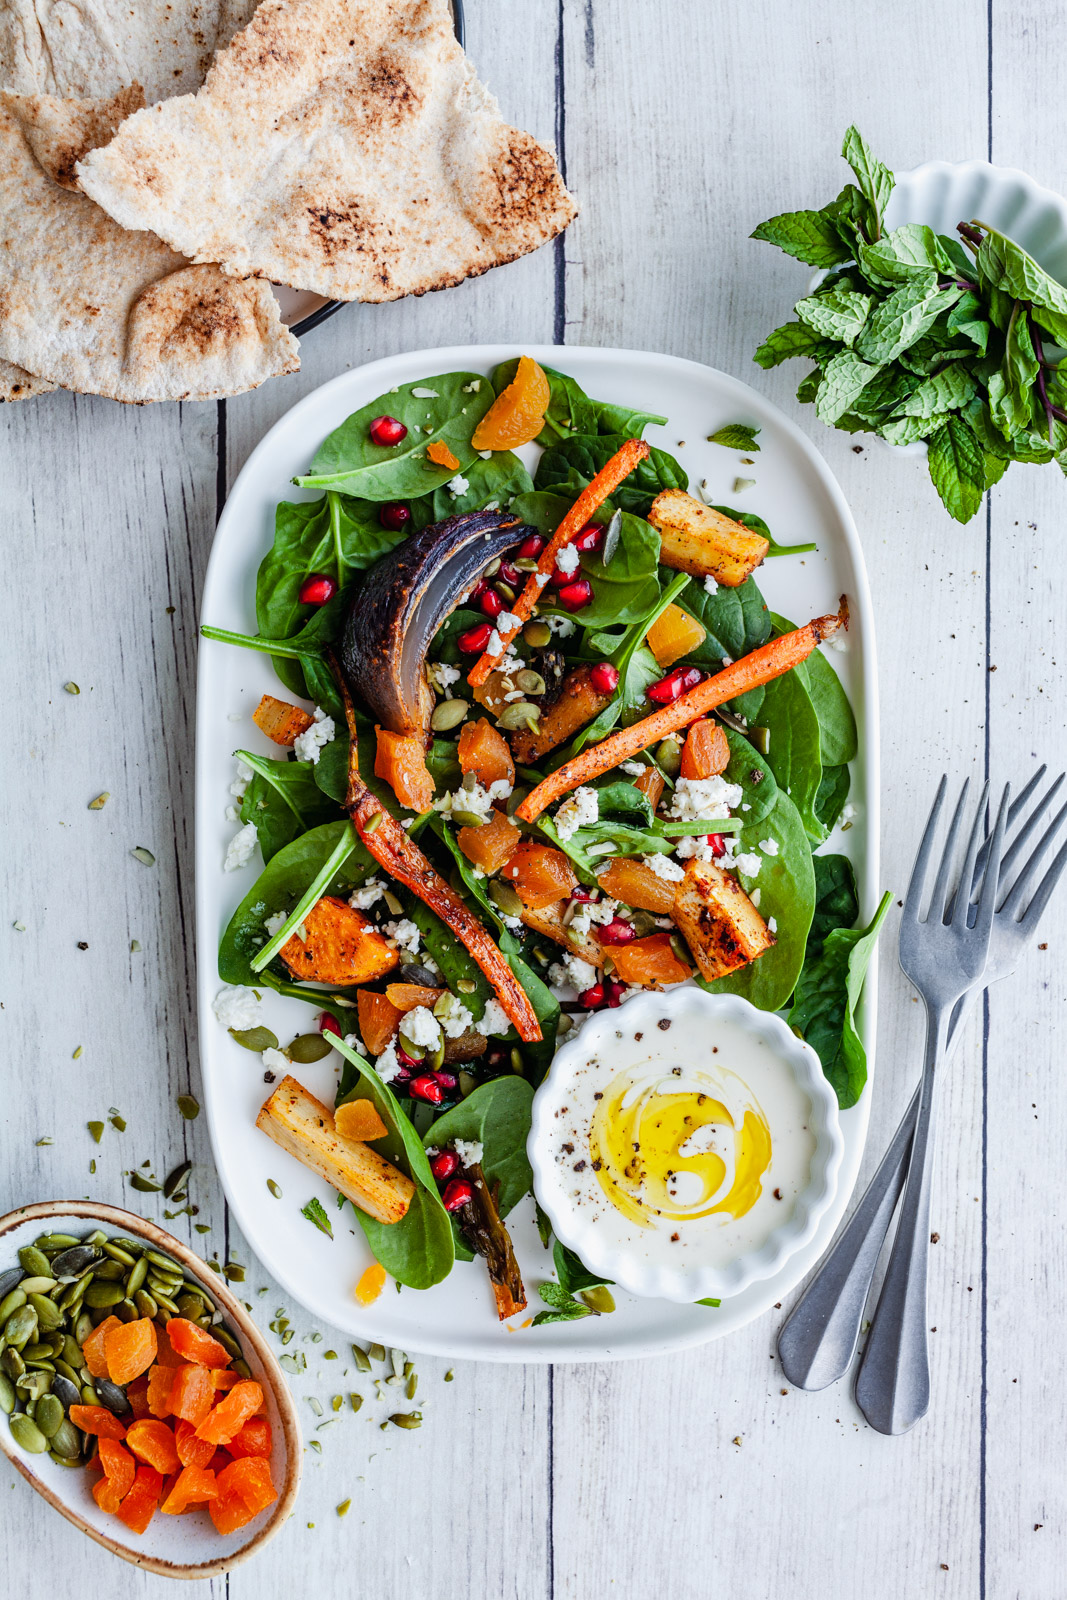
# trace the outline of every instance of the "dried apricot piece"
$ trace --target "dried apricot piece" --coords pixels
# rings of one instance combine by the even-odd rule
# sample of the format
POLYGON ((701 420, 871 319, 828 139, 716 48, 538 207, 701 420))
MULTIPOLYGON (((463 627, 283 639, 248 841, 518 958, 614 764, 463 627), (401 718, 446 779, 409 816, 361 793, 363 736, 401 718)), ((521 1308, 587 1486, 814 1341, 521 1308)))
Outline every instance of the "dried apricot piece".
POLYGON ((355 1299, 361 1304, 369 1304, 375 1301, 381 1293, 386 1280, 386 1270, 376 1262, 364 1271, 357 1283, 354 1291, 355 1299))
POLYGON ((481 784, 486 787, 499 780, 514 784, 515 768, 510 749, 502 734, 484 717, 473 723, 467 722, 461 730, 458 745, 458 759, 463 775, 473 772, 481 784))
POLYGON ((174 1317, 167 1320, 167 1334, 171 1345, 177 1356, 183 1361, 211 1368, 225 1368, 232 1359, 222 1344, 192 1321, 181 1317, 174 1317))
POLYGON ((262 1408, 264 1398, 261 1386, 252 1380, 241 1380, 197 1426, 197 1435, 200 1439, 224 1445, 239 1433, 245 1422, 262 1408))
POLYGON ((191 1464, 184 1467, 160 1507, 161 1511, 167 1514, 180 1514, 193 1504, 201 1504, 214 1500, 218 1493, 215 1473, 208 1469, 191 1464))
POLYGON ((233 1387, 241 1380, 240 1374, 232 1370, 212 1369, 212 1376, 213 1385, 216 1391, 227 1391, 233 1387))
POLYGON ((245 1423, 238 1434, 231 1439, 226 1447, 232 1457, 239 1458, 250 1456, 261 1456, 269 1458, 272 1447, 272 1431, 270 1421, 265 1416, 255 1416, 245 1423))
POLYGON ((461 464, 443 440, 435 440, 428 445, 426 451, 427 457, 435 464, 457 472, 461 464))
POLYGON ((122 1498, 132 1486, 135 1478, 137 1462, 124 1445, 116 1440, 103 1438, 98 1443, 98 1455, 105 1477, 122 1498))
POLYGON ((151 1521, 157 1507, 163 1484, 163 1476, 150 1465, 141 1463, 137 1468, 134 1484, 123 1499, 115 1514, 135 1533, 143 1533, 151 1521))
POLYGON ((108 1334, 114 1329, 123 1326, 116 1316, 110 1315, 88 1335, 81 1347, 85 1365, 93 1377, 100 1378, 109 1377, 105 1351, 105 1345, 108 1334))
POLYGON ((88 1405, 72 1405, 69 1409, 69 1416, 72 1423, 83 1431, 113 1440, 123 1440, 126 1436, 126 1429, 119 1419, 105 1407, 88 1405))
POLYGON ((155 1418, 146 1418, 134 1422, 128 1430, 125 1443, 138 1459, 155 1468, 162 1476, 179 1471, 182 1464, 177 1452, 174 1434, 166 1422, 155 1418))
POLYGON ((277 1499, 277 1492, 273 1484, 269 1463, 264 1457, 249 1456, 234 1461, 219 1474, 217 1480, 220 1494, 226 1495, 235 1494, 240 1497, 251 1514, 255 1515, 277 1499))
POLYGON ((208 1503, 209 1515, 219 1533, 225 1535, 235 1532, 252 1520, 254 1513, 250 1512, 239 1495, 231 1492, 227 1495, 219 1494, 208 1503))
POLYGON ((148 1387, 149 1379, 147 1374, 142 1374, 127 1385, 126 1390, 127 1399, 135 1418, 142 1418, 151 1414, 148 1398, 148 1387))
POLYGON ((170 1397, 176 1369, 170 1366, 157 1365, 151 1367, 148 1378, 147 1400, 149 1414, 161 1418, 171 1415, 170 1397))
POLYGON ((188 1364, 176 1369, 169 1400, 172 1414, 184 1418, 196 1426, 207 1416, 214 1402, 215 1391, 211 1371, 203 1366, 188 1364))
POLYGON ((173 1348, 165 1325, 157 1327, 157 1364, 165 1367, 174 1368, 183 1364, 184 1358, 177 1353, 173 1348))
POLYGON ((118 1514, 122 1503, 123 1495, 112 1480, 104 1476, 92 1486, 92 1495, 100 1509, 111 1514, 118 1514))
POLYGON ((105 1353, 110 1381, 124 1386, 145 1372, 155 1360, 158 1350, 156 1329, 153 1321, 146 1317, 127 1323, 120 1323, 109 1331, 105 1340, 105 1353))
POLYGON ((175 1443, 179 1460, 183 1467, 187 1466, 210 1467, 216 1447, 210 1442, 197 1438, 194 1424, 180 1417, 175 1424, 175 1443))
POLYGON ((472 442, 474 449, 499 451, 516 448, 534 440, 543 427, 545 414, 550 398, 550 386, 545 373, 531 357, 521 356, 512 382, 499 394, 474 431, 472 442))

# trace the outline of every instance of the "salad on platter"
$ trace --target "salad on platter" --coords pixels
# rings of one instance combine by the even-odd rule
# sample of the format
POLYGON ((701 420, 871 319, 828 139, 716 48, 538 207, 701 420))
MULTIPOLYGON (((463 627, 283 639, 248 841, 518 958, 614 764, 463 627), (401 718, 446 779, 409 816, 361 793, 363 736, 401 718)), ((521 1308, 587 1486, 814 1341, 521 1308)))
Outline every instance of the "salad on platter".
MULTIPOLYGON (((761 563, 814 547, 780 545, 760 517, 693 495, 680 461, 642 436, 667 418, 590 398, 571 377, 521 356, 486 373, 453 371, 398 386, 353 413, 323 441, 298 485, 313 496, 277 505, 273 543, 257 570, 255 636, 204 625, 205 637, 269 654, 280 685, 253 713, 277 756, 239 750, 228 870, 264 862, 222 935, 216 1015, 240 1045, 260 1054, 273 1090, 256 1119, 261 1130, 349 1200, 375 1259, 355 1290, 369 1304, 387 1281, 424 1290, 447 1277, 456 1259, 484 1259, 501 1320, 525 1309, 527 1299, 505 1219, 533 1185, 526 1149, 533 1095, 558 1046, 591 1012, 620 1007, 635 993, 691 982, 778 1013, 814 1048, 843 1108, 860 1098, 867 1071, 854 1013, 886 900, 864 929, 849 859, 821 848, 849 819, 849 764, 858 752, 855 716, 822 643, 841 644, 849 622, 844 598, 801 627, 770 610, 756 581, 761 563), (263 988, 310 1003, 318 1023, 282 1048, 258 1009, 263 988), (317 1100, 290 1070, 337 1050, 344 1061, 334 1107, 317 1100)), ((565 1320, 609 1309, 610 1295, 557 1240, 558 1295, 535 1320, 565 1320)), ((725 447, 758 453, 756 434, 738 423, 709 436, 725 447)), ((316 1199, 304 1215, 330 1233, 330 1216, 316 1199)))

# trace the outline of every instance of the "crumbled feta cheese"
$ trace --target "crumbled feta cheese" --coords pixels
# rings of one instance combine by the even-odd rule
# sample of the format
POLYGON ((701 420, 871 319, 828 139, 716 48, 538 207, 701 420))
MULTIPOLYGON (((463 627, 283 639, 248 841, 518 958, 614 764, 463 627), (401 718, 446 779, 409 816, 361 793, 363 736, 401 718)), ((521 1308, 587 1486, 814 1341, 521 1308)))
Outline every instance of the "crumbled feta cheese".
POLYGON ((558 552, 555 559, 556 566, 560 572, 570 577, 579 569, 580 563, 579 552, 571 545, 565 545, 558 552))
POLYGON ((462 386, 462 392, 470 394, 479 392, 481 384, 481 379, 474 379, 469 384, 462 386))
POLYGON ((746 877, 757 877, 761 867, 761 858, 754 853, 747 853, 736 856, 732 864, 746 877))
POLYGON ((483 1016, 477 1024, 478 1032, 488 1036, 498 1036, 506 1034, 511 1026, 510 1021, 499 1002, 492 996, 487 1002, 483 1016))
POLYGON ((451 793, 447 793, 434 801, 434 809, 446 816, 451 816, 454 811, 464 811, 473 813, 488 820, 491 813, 494 801, 508 799, 514 786, 506 779, 496 779, 486 788, 477 782, 470 788, 461 787, 451 793))
POLYGON ((705 862, 717 859, 705 836, 697 835, 687 835, 678 839, 676 847, 676 853, 682 860, 695 859, 705 862))
POLYGON ((225 815, 225 820, 232 822, 236 822, 240 820, 240 812, 238 808, 231 804, 226 808, 225 815))
POLYGON ((774 936, 777 932, 777 923, 776 918, 772 916, 768 919, 767 926, 769 932, 774 936))
POLYGON ((445 692, 449 687, 460 679, 461 674, 459 669, 447 663, 441 662, 427 662, 426 667, 427 676, 432 686, 440 692, 445 692))
POLYGON ((547 616, 543 620, 547 621, 550 631, 563 639, 569 637, 574 631, 576 626, 572 618, 560 616, 547 616))
POLYGON ((484 451, 479 451, 478 453, 482 460, 487 460, 491 459, 493 452, 489 449, 484 451))
POLYGON ((856 814, 856 808, 852 803, 848 803, 843 808, 840 814, 840 821, 848 821, 853 819, 856 814))
POLYGON ((549 583, 551 576, 551 572, 535 571, 532 575, 533 580, 538 589, 542 589, 549 583))
POLYGON ((400 1065, 394 1043, 390 1043, 386 1048, 377 1058, 374 1064, 376 1072, 383 1083, 389 1083, 396 1077, 400 1070, 400 1065))
POLYGON ((511 916, 503 914, 500 919, 508 929, 514 932, 522 931, 523 926, 521 916, 511 916))
POLYGON ((704 579, 704 589, 709 596, 714 596, 718 591, 719 586, 713 575, 707 574, 704 579))
POLYGON ((260 1003, 254 991, 249 987, 228 985, 220 990, 213 1003, 213 1010, 219 1023, 227 1029, 245 1030, 260 1025, 260 1003))
POLYGON ((842 633, 828 641, 828 647, 839 653, 847 653, 849 649, 849 639, 842 633))
POLYGON ((515 614, 507 611, 499 613, 496 620, 498 630, 505 632, 512 632, 520 628, 523 620, 515 614))
POLYGON ((290 1064, 288 1059, 280 1050, 273 1048, 268 1048, 261 1052, 261 1059, 265 1068, 277 1074, 285 1075, 289 1074, 290 1064))
POLYGON ((642 776, 648 769, 644 763, 631 760, 627 760, 620 763, 621 769, 631 776, 642 776))
POLYGON ((446 1036, 450 1038, 458 1038, 473 1026, 473 1016, 470 1010, 454 995, 450 993, 438 1003, 439 1011, 436 1007, 434 1013, 446 1036))
POLYGON ((767 838, 759 842, 759 848, 766 854, 773 857, 778 855, 779 851, 779 845, 777 841, 772 838, 767 838))
POLYGON ((500 655, 503 649, 503 642, 499 633, 496 628, 492 628, 486 646, 486 653, 494 658, 500 655))
POLYGON ((272 937, 279 932, 287 919, 288 913, 280 910, 265 919, 264 923, 264 927, 268 935, 272 937))
POLYGON ((721 659, 724 667, 727 667, 734 664, 734 659, 724 654, 721 659))
POLYGON ((583 825, 595 823, 599 816, 599 805, 596 791, 589 786, 580 786, 560 806, 555 815, 554 822, 559 838, 566 841, 583 825))
POLYGON ((386 936, 393 941, 396 945, 409 954, 414 955, 418 950, 420 939, 420 933, 418 927, 408 918, 385 923, 383 930, 386 936))
POLYGON ((684 876, 684 868, 671 856, 664 854, 658 853, 644 856, 642 860, 657 877, 666 882, 673 882, 681 880, 684 876))
POLYGON ((752 892, 750 898, 754 907, 758 910, 761 902, 761 889, 757 886, 752 892))
POLYGON ((224 858, 223 869, 228 872, 237 870, 247 864, 253 854, 258 838, 258 831, 255 823, 249 822, 236 833, 230 841, 224 858))
POLYGON ((454 497, 458 497, 466 493, 469 487, 469 480, 458 472, 453 478, 448 481, 447 487, 450 493, 454 497))
POLYGON ((348 901, 349 906, 355 909, 364 910, 368 909, 376 903, 383 895, 385 891, 385 885, 375 876, 352 891, 348 901))
POLYGON ((236 757, 236 776, 229 788, 229 793, 237 799, 243 798, 248 786, 254 775, 253 769, 242 760, 236 757))
POLYGON ((549 979, 559 987, 570 986, 579 994, 591 987, 597 980, 596 968, 572 953, 565 953, 560 963, 553 963, 549 970, 549 979))
POLYGON ((345 1034, 342 1042, 350 1049, 357 1053, 365 1056, 367 1054, 366 1047, 355 1033, 345 1034))
POLYGON ((692 821, 714 820, 728 817, 731 806, 736 806, 742 799, 743 791, 739 785, 729 783, 719 775, 705 779, 678 778, 668 809, 670 815, 681 820, 692 821))
POLYGON ((481 1141, 457 1139, 453 1141, 453 1148, 463 1166, 468 1167, 482 1162, 484 1151, 481 1141))
POLYGON ((296 737, 293 747, 297 759, 317 764, 322 748, 333 740, 336 732, 334 720, 325 713, 320 707, 316 706, 314 712, 314 721, 304 732, 296 737))
POLYGON ((411 391, 412 396, 416 398, 439 398, 439 392, 427 387, 414 387, 411 391))
POLYGON ((441 1041, 441 1026, 431 1010, 423 1005, 406 1012, 402 1020, 403 1035, 413 1043, 431 1051, 436 1050, 441 1041))

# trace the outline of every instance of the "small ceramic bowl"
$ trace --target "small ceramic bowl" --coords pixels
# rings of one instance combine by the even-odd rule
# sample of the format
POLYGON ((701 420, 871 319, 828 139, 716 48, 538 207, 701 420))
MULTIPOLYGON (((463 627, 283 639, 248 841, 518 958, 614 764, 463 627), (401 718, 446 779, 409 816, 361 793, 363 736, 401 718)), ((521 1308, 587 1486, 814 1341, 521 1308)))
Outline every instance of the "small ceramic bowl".
MULTIPOLYGON (((550 1220, 556 1237, 592 1271, 636 1294, 689 1303, 739 1294, 752 1282, 769 1277, 810 1240, 836 1193, 843 1148, 836 1096, 824 1077, 818 1056, 775 1015, 759 1010, 738 996, 710 994, 695 986, 681 985, 666 992, 634 995, 621 1008, 599 1012, 585 1022, 577 1036, 559 1049, 535 1097, 527 1149, 533 1172, 535 1196, 550 1220), (701 1259, 701 1240, 694 1240, 696 1255, 682 1266, 652 1262, 640 1249, 644 1234, 640 1224, 597 1225, 596 1210, 605 1208, 576 1199, 572 1163, 572 1153, 588 1177, 588 1132, 578 1095, 607 1086, 620 1070, 681 1059, 687 1069, 712 1071, 713 1043, 731 1031, 747 1034, 793 1077, 806 1130, 814 1137, 814 1149, 794 1204, 761 1243, 741 1248, 722 1263, 701 1259)), ((776 1120, 773 1100, 759 1096, 773 1131, 776 1120)), ((767 1177, 774 1183, 773 1157, 767 1177)), ((730 1066, 724 1055, 715 1066, 730 1066)))
MULTIPOLYGON (((885 223, 887 230, 909 223, 926 223, 936 232, 955 238, 959 221, 981 220, 1003 231, 1025 249, 1058 282, 1067 284, 1067 199, 1043 187, 1019 170, 995 166, 983 161, 951 163, 933 161, 897 175, 896 186, 886 209, 885 223)), ((928 448, 923 440, 899 447, 880 441, 900 456, 925 456, 928 448)))
POLYGON ((129 1235, 172 1257, 188 1277, 201 1283, 224 1314, 255 1380, 262 1385, 273 1434, 272 1477, 279 1492, 277 1502, 233 1535, 219 1536, 206 1514, 156 1515, 143 1535, 136 1536, 116 1517, 100 1510, 90 1494, 96 1473, 60 1466, 47 1455, 25 1452, 12 1437, 5 1417, 0 1414, 0 1448, 23 1476, 49 1504, 100 1545, 134 1565, 157 1574, 182 1579, 208 1577, 224 1573, 260 1550, 284 1525, 294 1506, 302 1465, 302 1442, 295 1409, 285 1378, 263 1337, 223 1281, 184 1245, 166 1231, 125 1210, 93 1203, 68 1201, 29 1205, 0 1217, 0 1272, 17 1263, 17 1251, 44 1233, 59 1232, 81 1237, 100 1227, 113 1236, 129 1235))

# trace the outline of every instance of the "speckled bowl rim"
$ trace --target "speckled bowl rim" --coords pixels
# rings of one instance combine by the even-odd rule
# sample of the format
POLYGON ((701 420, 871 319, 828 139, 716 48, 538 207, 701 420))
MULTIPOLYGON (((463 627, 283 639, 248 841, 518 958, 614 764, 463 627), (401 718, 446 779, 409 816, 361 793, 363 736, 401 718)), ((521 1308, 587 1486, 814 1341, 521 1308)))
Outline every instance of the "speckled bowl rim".
POLYGON ((41 1202, 17 1208, 0 1217, 0 1240, 28 1221, 46 1222, 61 1218, 81 1219, 129 1233, 172 1255, 194 1279, 203 1284, 226 1315, 242 1343, 252 1347, 269 1381, 282 1425, 286 1455, 286 1478, 268 1521, 258 1528, 246 1544, 222 1559, 182 1564, 130 1546, 96 1529, 29 1468, 25 1460, 14 1451, 6 1428, 0 1426, 0 1449, 26 1480, 54 1509, 100 1546, 142 1570, 177 1579, 197 1579, 222 1575, 253 1556, 280 1531, 292 1513, 299 1488, 302 1468, 303 1445, 295 1406, 284 1375, 262 1334, 226 1285, 185 1245, 159 1226, 122 1208, 85 1201, 41 1202))
POLYGON ((587 1268, 606 1277, 635 1295, 692 1303, 705 1298, 724 1299, 773 1274, 811 1238, 837 1192, 844 1147, 836 1095, 824 1076, 817 1053, 794 1034, 777 1014, 762 1011, 738 995, 711 994, 691 983, 666 991, 632 996, 620 1010, 605 1010, 589 1018, 575 1039, 563 1043, 535 1096, 527 1152, 533 1172, 534 1193, 560 1241, 577 1254, 587 1268), (810 1125, 816 1141, 808 1183, 802 1188, 790 1217, 773 1230, 765 1244, 741 1254, 724 1267, 704 1266, 681 1270, 638 1263, 623 1247, 600 1241, 594 1221, 582 1223, 561 1199, 548 1154, 548 1138, 555 1112, 575 1068, 599 1047, 607 1057, 621 1020, 628 1031, 651 1031, 664 1016, 674 1020, 694 1010, 710 1023, 721 1019, 763 1039, 789 1067, 811 1107, 810 1125))

